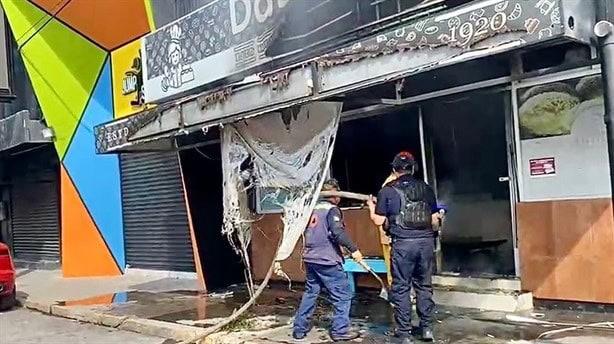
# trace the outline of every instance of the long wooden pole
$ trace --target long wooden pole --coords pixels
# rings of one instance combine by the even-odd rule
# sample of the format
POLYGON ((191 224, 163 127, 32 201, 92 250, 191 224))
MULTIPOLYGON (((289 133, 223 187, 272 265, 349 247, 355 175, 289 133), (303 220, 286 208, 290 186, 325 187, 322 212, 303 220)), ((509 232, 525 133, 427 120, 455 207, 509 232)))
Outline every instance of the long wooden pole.
POLYGON ((372 196, 364 194, 357 193, 344 191, 322 191, 320 194, 321 197, 336 197, 352 199, 363 201, 368 201, 372 196))

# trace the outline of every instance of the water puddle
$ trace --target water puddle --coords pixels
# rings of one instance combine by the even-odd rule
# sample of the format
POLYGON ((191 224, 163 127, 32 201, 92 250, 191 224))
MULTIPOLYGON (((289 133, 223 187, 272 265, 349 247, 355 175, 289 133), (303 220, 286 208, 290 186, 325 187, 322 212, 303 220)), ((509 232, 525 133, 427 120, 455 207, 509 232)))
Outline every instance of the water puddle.
MULTIPOLYGON (((113 315, 138 317, 207 328, 215 325, 229 316, 250 299, 247 292, 242 286, 207 294, 191 291, 156 292, 132 291, 95 296, 87 299, 57 302, 60 306, 87 306, 113 315)), ((479 343, 492 344, 521 342, 536 343, 535 339, 543 332, 564 327, 517 321, 521 318, 564 323, 589 323, 603 321, 614 321, 614 316, 610 313, 594 313, 565 309, 537 309, 533 312, 522 313, 511 318, 503 313, 451 308, 438 308, 434 327, 437 338, 436 343, 479 343)), ((255 331, 283 327, 278 335, 267 339, 279 343, 291 342, 290 331, 284 327, 290 324, 302 296, 302 290, 290 291, 284 287, 274 285, 266 290, 247 314, 225 329, 231 331, 255 331)), ((393 325, 393 315, 390 305, 378 297, 376 292, 359 293, 352 305, 352 318, 354 326, 363 334, 362 343, 388 343, 389 339, 384 334, 393 325)), ((326 331, 330 324, 332 309, 323 294, 313 318, 315 329, 312 340, 322 343, 329 341, 326 331)), ((574 332, 566 333, 562 336, 580 335, 583 331, 579 330, 574 332)), ((614 331, 602 331, 602 335, 611 335, 614 343, 614 331)))

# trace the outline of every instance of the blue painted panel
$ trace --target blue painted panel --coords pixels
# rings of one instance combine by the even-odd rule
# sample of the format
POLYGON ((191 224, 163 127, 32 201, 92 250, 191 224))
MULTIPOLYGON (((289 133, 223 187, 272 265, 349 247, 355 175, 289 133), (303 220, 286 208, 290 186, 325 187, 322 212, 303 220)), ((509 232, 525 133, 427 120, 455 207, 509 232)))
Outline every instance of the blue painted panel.
POLYGON ((112 83, 111 79, 110 60, 108 57, 103 69, 64 159, 64 164, 88 210, 122 272, 125 266, 125 259, 120 186, 119 162, 117 155, 97 155, 95 151, 95 137, 93 133, 93 126, 113 119, 112 83))
MULTIPOLYGON (((379 273, 387 273, 387 270, 385 262, 383 259, 365 259, 364 261, 374 272, 379 273)), ((344 265, 343 264, 344 271, 349 272, 362 272, 366 273, 367 272, 364 268, 351 258, 346 258, 344 265)))
POLYGON ((127 303, 128 301, 128 293, 126 292, 120 292, 113 295, 113 302, 114 304, 127 303))

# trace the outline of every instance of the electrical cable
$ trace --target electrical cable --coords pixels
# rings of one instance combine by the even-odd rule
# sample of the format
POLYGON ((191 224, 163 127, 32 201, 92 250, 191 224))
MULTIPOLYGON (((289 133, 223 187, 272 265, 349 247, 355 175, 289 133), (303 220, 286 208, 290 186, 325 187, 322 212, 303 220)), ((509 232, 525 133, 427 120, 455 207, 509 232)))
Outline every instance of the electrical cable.
POLYGON ((215 161, 219 161, 219 159, 216 159, 212 158, 206 154, 201 151, 198 147, 193 148, 202 156, 207 159, 210 160, 215 161))

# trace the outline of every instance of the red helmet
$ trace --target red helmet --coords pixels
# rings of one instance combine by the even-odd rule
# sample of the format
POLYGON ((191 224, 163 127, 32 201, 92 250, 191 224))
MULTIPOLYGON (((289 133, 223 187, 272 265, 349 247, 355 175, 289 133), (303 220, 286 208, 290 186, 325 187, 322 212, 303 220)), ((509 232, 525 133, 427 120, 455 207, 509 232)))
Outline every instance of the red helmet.
POLYGON ((409 171, 417 167, 416 161, 414 157, 410 152, 406 151, 402 151, 395 156, 391 164, 393 169, 396 171, 409 171))

